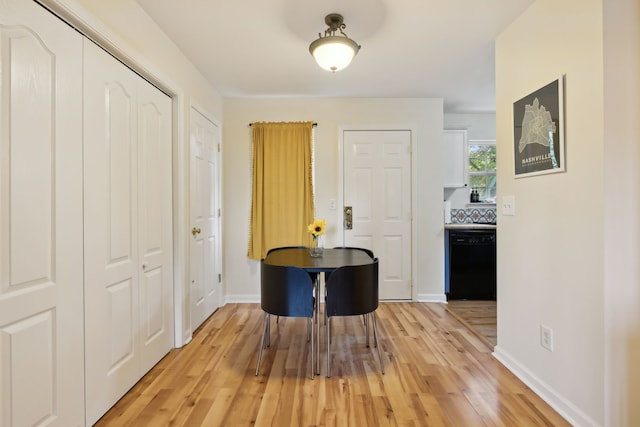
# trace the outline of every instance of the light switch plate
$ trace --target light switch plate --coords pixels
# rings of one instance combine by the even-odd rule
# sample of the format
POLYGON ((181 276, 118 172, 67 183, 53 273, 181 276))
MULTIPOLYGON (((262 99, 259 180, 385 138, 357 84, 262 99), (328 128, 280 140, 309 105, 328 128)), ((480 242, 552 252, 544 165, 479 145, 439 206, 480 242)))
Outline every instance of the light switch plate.
POLYGON ((329 210, 336 210, 336 199, 329 199, 329 210))
POLYGON ((502 199, 502 214, 504 215, 508 215, 512 216, 515 215, 515 197, 513 196, 503 196, 502 199))

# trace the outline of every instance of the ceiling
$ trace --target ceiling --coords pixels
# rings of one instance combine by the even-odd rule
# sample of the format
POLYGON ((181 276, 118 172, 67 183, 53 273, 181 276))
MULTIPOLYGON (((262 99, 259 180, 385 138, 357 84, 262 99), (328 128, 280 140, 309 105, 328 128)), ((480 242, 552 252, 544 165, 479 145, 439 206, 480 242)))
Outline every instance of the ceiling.
POLYGON ((140 4, 223 97, 241 98, 256 97, 402 97, 418 98, 431 97, 443 98, 445 112, 495 112, 494 41, 497 35, 536 0, 180 0, 136 0, 140 4), (318 67, 307 48, 327 28, 323 18, 331 12, 344 15, 345 33, 362 46, 351 65, 342 71, 331 73, 318 67))

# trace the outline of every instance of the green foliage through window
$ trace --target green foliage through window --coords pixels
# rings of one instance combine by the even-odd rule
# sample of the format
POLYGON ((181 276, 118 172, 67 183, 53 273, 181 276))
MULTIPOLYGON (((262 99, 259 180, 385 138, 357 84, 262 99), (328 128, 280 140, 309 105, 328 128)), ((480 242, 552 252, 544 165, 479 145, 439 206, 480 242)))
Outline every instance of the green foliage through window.
POLYGON ((469 185, 472 189, 476 189, 480 196, 479 200, 494 203, 496 195, 496 147, 494 141, 481 142, 473 141, 469 141, 468 149, 469 149, 468 161, 469 167, 469 185))

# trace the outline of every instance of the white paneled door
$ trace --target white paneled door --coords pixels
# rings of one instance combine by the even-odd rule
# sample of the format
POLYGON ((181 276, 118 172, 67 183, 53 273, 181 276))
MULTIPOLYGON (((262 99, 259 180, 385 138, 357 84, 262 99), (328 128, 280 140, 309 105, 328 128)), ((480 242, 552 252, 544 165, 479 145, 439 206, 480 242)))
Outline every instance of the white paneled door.
POLYGON ((344 241, 346 246, 356 246, 372 249, 380 261, 380 298, 387 300, 403 300, 412 298, 411 280, 411 228, 412 220, 411 197, 411 130, 345 130, 343 134, 343 207, 351 207, 352 229, 344 229, 344 241))
POLYGON ((171 223, 171 103, 169 98, 94 44, 85 39, 84 48, 84 174, 85 196, 84 206, 86 385, 87 424, 92 424, 123 395, 156 363, 171 349, 173 340, 172 230, 171 223))
POLYGON ((138 129, 137 147, 138 157, 138 251, 140 259, 139 278, 140 303, 139 330, 141 350, 141 374, 143 375, 171 350, 174 342, 173 256, 172 193, 172 121, 171 98, 143 79, 138 77, 137 87, 138 129))
POLYGON ((84 367, 83 353, 82 188, 82 91, 82 37, 32 1, 4 0, 0 2, 0 426, 78 426, 84 423, 83 393, 84 367))
POLYGON ((220 305, 220 273, 219 186, 218 150, 220 134, 218 126, 193 107, 191 111, 190 148, 190 190, 191 240, 190 250, 191 268, 191 330, 193 331, 205 321, 220 305))

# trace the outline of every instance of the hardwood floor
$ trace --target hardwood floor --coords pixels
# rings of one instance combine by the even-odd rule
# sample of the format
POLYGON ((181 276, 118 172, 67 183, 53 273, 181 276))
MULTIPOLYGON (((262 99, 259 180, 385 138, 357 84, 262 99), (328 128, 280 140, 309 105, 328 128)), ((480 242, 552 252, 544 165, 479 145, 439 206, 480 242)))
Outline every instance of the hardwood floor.
POLYGON ((448 311, 446 304, 428 303, 382 303, 377 312, 379 338, 386 374, 381 373, 375 349, 364 346, 364 331, 360 317, 336 318, 333 323, 332 378, 326 378, 326 342, 321 341, 321 376, 309 379, 309 345, 306 341, 306 323, 304 319, 282 318, 271 326, 271 347, 264 352, 259 377, 254 374, 262 328, 262 313, 258 304, 228 304, 216 312, 194 335, 192 342, 181 349, 173 350, 103 417, 95 426, 433 426, 569 426, 567 422, 492 357, 490 347, 448 311))
POLYGON ((448 310, 462 322, 465 324, 482 339, 486 340, 487 344, 493 348, 497 343, 496 301, 482 301, 460 300, 450 300, 447 305, 448 310))

